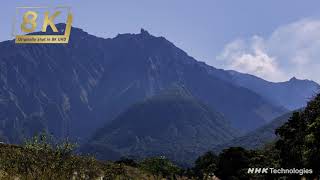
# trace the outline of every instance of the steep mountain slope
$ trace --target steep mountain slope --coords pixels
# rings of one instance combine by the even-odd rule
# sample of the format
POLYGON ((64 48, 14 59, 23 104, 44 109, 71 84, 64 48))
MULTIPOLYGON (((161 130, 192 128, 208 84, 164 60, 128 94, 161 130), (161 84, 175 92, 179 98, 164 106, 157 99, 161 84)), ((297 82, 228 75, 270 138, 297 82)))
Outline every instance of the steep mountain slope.
MULTIPOLYGON (((269 120, 285 112, 286 109, 270 102, 258 94, 246 88, 240 87, 228 80, 229 75, 222 70, 218 70, 194 59, 162 37, 154 37, 144 30, 139 34, 123 34, 111 39, 104 39, 93 36, 76 28, 72 28, 70 43, 64 45, 54 44, 38 44, 28 45, 16 44, 12 41, 0 42, 0 127, 4 132, 4 136, 8 137, 10 141, 17 141, 22 134, 32 134, 42 129, 47 129, 55 135, 59 137, 71 136, 80 140, 88 137, 99 127, 115 118, 120 113, 133 104, 153 95, 175 83, 179 83, 185 87, 198 99, 202 101, 210 107, 224 114, 234 127, 247 131, 257 127, 269 120)), ((58 29, 63 28, 63 24, 59 24, 58 29)))
POLYGON ((314 95, 316 95, 320 90, 320 86, 313 81, 307 80, 299 80, 294 77, 286 82, 281 82, 277 83, 269 82, 257 77, 248 74, 244 74, 233 71, 229 71, 231 75, 234 82, 243 87, 245 87, 257 93, 273 102, 274 104, 278 104, 288 109, 293 110, 307 106, 306 105, 308 100, 312 99, 314 95))
POLYGON ((276 118, 267 124, 261 127, 260 127, 253 131, 248 133, 243 136, 235 138, 228 142, 217 146, 214 148, 218 151, 230 147, 239 147, 237 146, 243 147, 248 149, 252 149, 259 148, 272 141, 276 139, 275 130, 289 120, 290 117, 292 116, 293 112, 291 112, 283 115, 277 118, 276 118))
MULTIPOLYGON (((123 155, 142 157, 151 156, 165 156, 177 161, 188 161, 192 162, 197 156, 211 148, 216 144, 225 142, 233 138, 238 135, 237 131, 233 129, 221 114, 213 111, 207 106, 192 97, 184 88, 178 87, 174 87, 160 93, 159 95, 154 96, 132 106, 103 128, 99 130, 90 142, 100 148, 99 143, 110 149, 123 155)), ((104 154, 97 154, 99 158, 109 159, 113 159, 110 154, 104 152, 104 154)), ((88 152, 95 152, 95 147, 91 145, 90 149, 85 147, 88 152)))

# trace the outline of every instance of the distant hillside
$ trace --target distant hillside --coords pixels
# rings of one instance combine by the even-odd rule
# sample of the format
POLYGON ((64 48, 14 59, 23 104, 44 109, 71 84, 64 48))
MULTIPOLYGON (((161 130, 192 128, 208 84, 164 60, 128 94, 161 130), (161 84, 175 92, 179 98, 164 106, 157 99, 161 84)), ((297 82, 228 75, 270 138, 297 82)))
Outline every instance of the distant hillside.
POLYGON ((313 98, 316 94, 320 92, 320 86, 316 82, 309 80, 300 80, 294 77, 288 81, 284 82, 275 83, 266 81, 260 78, 256 77, 252 75, 239 73, 235 71, 229 71, 231 75, 234 82, 243 87, 245 87, 259 94, 269 100, 275 104, 278 104, 290 110, 298 109, 306 106, 307 102, 313 98))
POLYGON ((265 144, 270 142, 276 139, 275 130, 289 120, 289 119, 292 115, 293 111, 289 113, 285 114, 277 118, 276 118, 267 124, 253 131, 248 133, 244 136, 238 137, 228 142, 221 145, 216 146, 215 150, 219 151, 226 148, 231 147, 239 147, 237 146, 243 147, 249 149, 253 149, 263 147, 265 144))
MULTIPOLYGON (((97 145, 102 144, 110 149, 120 153, 124 156, 148 157, 149 156, 165 156, 176 161, 192 162, 198 156, 217 144, 225 142, 237 136, 237 131, 230 127, 229 122, 225 120, 222 115, 214 111, 207 106, 195 99, 185 89, 175 87, 160 93, 161 94, 147 99, 140 103, 133 105, 109 124, 99 130, 90 142, 97 145)), ((109 153, 96 154, 104 159, 112 159, 109 153)), ((84 149, 89 152, 95 152, 95 148, 89 145, 90 149, 85 146, 84 149)))

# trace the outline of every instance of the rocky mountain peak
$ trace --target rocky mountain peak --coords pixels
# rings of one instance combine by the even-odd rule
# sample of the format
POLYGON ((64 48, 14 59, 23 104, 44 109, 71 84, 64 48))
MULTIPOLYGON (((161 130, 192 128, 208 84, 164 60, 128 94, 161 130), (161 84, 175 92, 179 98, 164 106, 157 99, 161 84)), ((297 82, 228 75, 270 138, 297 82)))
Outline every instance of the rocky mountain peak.
POLYGON ((288 81, 297 81, 299 80, 295 77, 293 77, 288 81))
POLYGON ((146 36, 150 36, 150 33, 146 30, 142 28, 141 27, 140 34, 146 36))

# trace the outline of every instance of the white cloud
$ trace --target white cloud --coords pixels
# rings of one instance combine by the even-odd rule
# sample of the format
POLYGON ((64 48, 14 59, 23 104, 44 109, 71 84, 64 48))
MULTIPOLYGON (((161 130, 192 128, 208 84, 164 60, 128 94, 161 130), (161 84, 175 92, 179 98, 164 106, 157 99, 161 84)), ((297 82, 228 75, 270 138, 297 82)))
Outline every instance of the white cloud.
POLYGON ((247 73, 259 76, 272 81, 276 81, 280 78, 287 78, 283 74, 279 68, 275 57, 269 56, 266 52, 265 47, 265 43, 263 39, 257 36, 253 36, 250 40, 244 41, 246 40, 236 40, 232 42, 226 46, 223 52, 217 59, 223 60, 223 65, 227 66, 224 68, 232 69, 243 73, 247 73))
POLYGON ((320 82, 320 19, 304 19, 299 21, 279 27, 268 37, 264 38, 257 36, 245 39, 238 39, 226 45, 222 53, 217 58, 220 64, 223 68, 236 70, 240 72, 252 74, 271 81, 283 81, 288 79, 293 76, 304 79, 311 79, 320 82))

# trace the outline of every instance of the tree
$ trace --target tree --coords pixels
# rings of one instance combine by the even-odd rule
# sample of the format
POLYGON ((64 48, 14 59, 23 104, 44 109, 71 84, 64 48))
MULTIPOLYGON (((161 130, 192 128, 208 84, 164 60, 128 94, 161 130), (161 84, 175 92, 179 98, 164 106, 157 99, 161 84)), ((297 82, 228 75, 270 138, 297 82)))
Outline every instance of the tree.
POLYGON ((156 176, 160 176, 168 178, 175 178, 176 174, 180 174, 181 170, 178 166, 174 165, 171 161, 164 157, 154 157, 152 158, 147 158, 140 162, 139 164, 140 168, 156 176))
POLYGON ((198 177, 200 179, 206 179, 210 176, 214 175, 217 170, 218 158, 213 152, 209 151, 204 154, 196 159, 194 168, 194 172, 197 178, 198 177))
POLYGON ((315 121, 308 125, 305 142, 306 145, 305 156, 307 162, 306 164, 310 167, 318 174, 320 174, 320 164, 319 166, 320 158, 320 117, 318 117, 315 121))
POLYGON ((276 130, 276 133, 279 139, 276 143, 276 148, 280 150, 281 166, 289 168, 308 168, 313 169, 313 172, 315 175, 320 174, 320 164, 319 166, 320 158, 320 94, 318 94, 313 100, 309 102, 304 110, 300 112, 295 112, 288 122, 276 130))
POLYGON ((115 162, 115 163, 120 164, 122 164, 133 167, 137 167, 138 165, 138 164, 134 158, 135 157, 121 157, 120 160, 116 161, 115 162))
MULTIPOLYGON (((271 143, 266 144, 263 148, 249 151, 250 155, 250 160, 249 167, 254 168, 264 168, 269 167, 276 168, 280 168, 280 155, 279 150, 275 148, 275 142, 271 142, 271 143)), ((277 179, 281 177, 282 175, 268 173, 268 174, 248 174, 248 176, 250 175, 250 179, 277 179)))
POLYGON ((299 112, 294 112, 292 116, 288 121, 288 122, 276 130, 276 134, 279 138, 279 139, 276 143, 276 148, 280 150, 281 163, 282 167, 291 168, 301 168, 305 167, 304 158, 303 159, 304 149, 304 145, 306 126, 307 126, 302 114, 299 112))
POLYGON ((230 147, 232 148, 225 149, 219 156, 219 160, 217 173, 216 173, 219 178, 224 180, 237 179, 248 179, 247 174, 247 168, 249 167, 250 157, 250 152, 241 147, 230 147))

